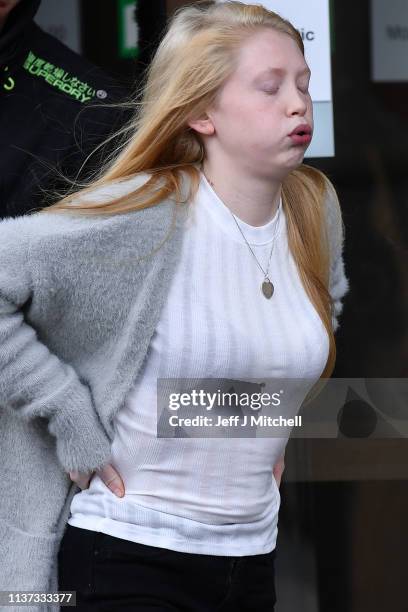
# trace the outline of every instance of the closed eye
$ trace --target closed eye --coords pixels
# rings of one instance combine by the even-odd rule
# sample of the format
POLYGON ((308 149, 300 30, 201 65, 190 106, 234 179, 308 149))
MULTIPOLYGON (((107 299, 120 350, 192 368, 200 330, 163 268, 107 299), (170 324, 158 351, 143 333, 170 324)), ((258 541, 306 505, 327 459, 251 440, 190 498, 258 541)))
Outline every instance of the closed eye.
POLYGON ((308 80, 306 81, 304 81, 300 84, 303 85, 299 87, 299 90, 306 94, 309 92, 310 83, 308 78, 308 80))

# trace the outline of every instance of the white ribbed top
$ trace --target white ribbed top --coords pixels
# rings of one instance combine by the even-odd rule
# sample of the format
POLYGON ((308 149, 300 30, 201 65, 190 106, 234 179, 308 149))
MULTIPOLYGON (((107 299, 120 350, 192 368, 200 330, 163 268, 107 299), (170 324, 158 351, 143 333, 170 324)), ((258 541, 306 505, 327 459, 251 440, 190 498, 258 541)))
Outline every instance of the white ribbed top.
POLYGON ((126 495, 118 499, 95 474, 88 489, 77 493, 72 500, 69 524, 140 543, 193 553, 238 556, 266 553, 275 548, 280 497, 272 471, 287 442, 286 429, 281 438, 157 438, 157 378, 230 378, 244 380, 252 378, 302 378, 286 398, 289 417, 295 414, 304 397, 322 373, 328 356, 329 342, 325 328, 304 290, 287 243, 285 212, 281 200, 279 226, 278 213, 265 225, 256 228, 235 217, 264 269, 268 261, 272 240, 277 230, 269 274, 276 289, 271 299, 265 299, 260 290, 263 276, 229 211, 202 174, 196 199, 190 205, 190 214, 183 241, 181 258, 143 367, 115 422, 116 434, 112 444, 112 463, 124 479, 126 495))

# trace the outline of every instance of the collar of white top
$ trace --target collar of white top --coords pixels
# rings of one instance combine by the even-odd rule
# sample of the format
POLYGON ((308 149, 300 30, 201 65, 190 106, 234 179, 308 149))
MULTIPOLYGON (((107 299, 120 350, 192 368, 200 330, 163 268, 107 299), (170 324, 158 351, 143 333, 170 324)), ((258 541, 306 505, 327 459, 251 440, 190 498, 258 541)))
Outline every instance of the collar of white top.
MULTIPOLYGON (((230 210, 218 196, 202 172, 198 194, 200 203, 211 215, 213 219, 230 238, 245 245, 243 237, 236 224, 230 210)), ((254 226, 245 222, 235 215, 235 218, 249 244, 256 246, 260 246, 269 244, 273 241, 276 231, 276 238, 281 234, 285 223, 285 217, 281 198, 278 208, 273 218, 268 222, 261 226, 254 226), (279 209, 280 215, 279 227, 277 227, 278 217, 279 209)))

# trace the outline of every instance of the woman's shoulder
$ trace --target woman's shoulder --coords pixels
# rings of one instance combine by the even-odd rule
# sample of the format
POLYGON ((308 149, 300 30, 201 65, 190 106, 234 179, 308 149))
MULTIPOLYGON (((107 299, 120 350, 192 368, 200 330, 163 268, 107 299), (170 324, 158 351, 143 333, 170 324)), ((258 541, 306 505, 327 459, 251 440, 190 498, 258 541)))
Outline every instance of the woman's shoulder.
POLYGON ((345 238, 345 229, 340 202, 335 188, 333 184, 327 176, 325 178, 325 188, 323 202, 330 249, 334 256, 342 250, 345 238))
POLYGON ((158 203, 157 205, 125 213, 107 214, 85 214, 75 211, 75 204, 95 202, 102 203, 127 194, 137 189, 148 181, 151 175, 148 171, 107 184, 98 186, 78 193, 72 203, 72 210, 53 211, 51 207, 45 211, 39 211, 16 217, 6 218, 0 221, 0 241, 6 242, 11 240, 28 238, 33 240, 52 235, 61 235, 85 229, 91 229, 102 225, 107 226, 127 223, 136 213, 138 216, 138 224, 143 223, 144 219, 147 223, 153 217, 157 223, 159 216, 162 212, 167 200, 158 203), (154 210, 157 206, 158 210, 154 210))

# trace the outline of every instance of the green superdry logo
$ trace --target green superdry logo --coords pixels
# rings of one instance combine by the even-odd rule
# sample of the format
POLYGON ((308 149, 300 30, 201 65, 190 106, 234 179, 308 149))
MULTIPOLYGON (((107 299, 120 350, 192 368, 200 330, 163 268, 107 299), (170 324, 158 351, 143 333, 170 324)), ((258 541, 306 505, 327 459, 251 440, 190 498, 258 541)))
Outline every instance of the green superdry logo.
POLYGON ((13 90, 15 86, 15 80, 11 77, 7 75, 8 70, 8 66, 6 66, 3 70, 4 74, 3 75, 4 81, 2 85, 3 89, 8 92, 13 90))
POLYGON ((102 99, 107 98, 107 92, 104 90, 96 90, 85 82, 81 81, 76 77, 71 75, 62 68, 56 66, 37 56, 30 50, 23 66, 31 74, 45 80, 48 84, 73 97, 82 103, 92 100, 95 97, 102 99))

